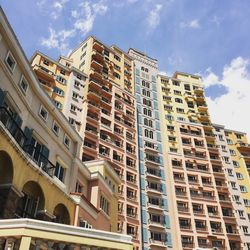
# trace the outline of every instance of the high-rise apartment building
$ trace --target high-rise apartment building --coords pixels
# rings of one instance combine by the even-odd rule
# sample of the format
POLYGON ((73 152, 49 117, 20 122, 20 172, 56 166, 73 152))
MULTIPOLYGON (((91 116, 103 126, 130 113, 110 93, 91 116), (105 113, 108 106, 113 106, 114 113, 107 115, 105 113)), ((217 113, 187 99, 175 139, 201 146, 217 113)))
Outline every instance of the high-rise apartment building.
POLYGON ((244 249, 250 249, 250 224, 248 214, 248 209, 249 192, 248 194, 249 186, 249 177, 246 166, 241 160, 242 157, 240 153, 241 146, 246 149, 248 146, 245 134, 227 129, 223 126, 215 124, 213 124, 215 129, 216 141, 222 160, 224 172, 225 172, 227 179, 228 186, 230 191, 231 199, 233 207, 233 211, 229 211, 228 209, 224 208, 223 212, 223 216, 229 220, 231 219, 233 212, 235 215, 237 220, 237 224, 240 230, 239 231, 242 241, 244 244, 244 249), (238 145, 240 148, 239 150, 237 149, 238 145))
POLYGON ((119 176, 105 160, 97 160, 84 163, 79 159, 82 148, 82 139, 76 131, 43 90, 11 28, 1 8, 0 9, 0 249, 18 249, 22 250, 35 249, 114 249, 132 250, 131 236, 117 234, 117 227, 118 187, 121 183, 119 176))
POLYGON ((137 114, 138 132, 138 139, 140 182, 141 204, 141 210, 142 222, 141 226, 142 232, 142 239, 143 249, 151 249, 172 248, 172 240, 169 213, 169 199, 166 186, 166 178, 169 178, 165 174, 162 147, 162 142, 164 139, 161 134, 160 119, 158 104, 157 83, 158 65, 157 60, 153 59, 142 53, 130 48, 129 53, 134 60, 135 82, 135 90, 137 114))
POLYGON ((167 160, 167 164, 165 166, 166 176, 169 176, 170 187, 169 194, 174 207, 174 213, 173 222, 175 226, 175 236, 178 243, 176 249, 210 248, 227 249, 241 249, 242 245, 235 215, 232 213, 233 209, 225 174, 223 170, 223 165, 217 148, 212 126, 208 112, 201 78, 198 76, 177 72, 172 78, 163 76, 158 76, 158 85, 161 96, 160 104, 163 139, 163 151, 167 160), (229 219, 225 214, 231 214, 229 219))
POLYGON ((60 102, 59 107, 69 120, 70 123, 75 126, 83 139, 82 158, 83 162, 99 159, 106 159, 120 177, 122 181, 118 191, 119 199, 118 212, 119 214, 117 227, 119 232, 132 235, 135 248, 140 248, 140 216, 139 201, 140 197, 139 188, 139 181, 137 167, 137 154, 136 119, 134 89, 134 83, 133 62, 131 57, 116 46, 108 47, 94 37, 90 36, 66 58, 61 56, 58 62, 57 62, 38 52, 36 52, 32 59, 32 65, 42 86, 48 91, 47 85, 50 86, 49 93, 56 105, 60 102), (53 83, 50 83, 48 78, 50 78, 53 83))

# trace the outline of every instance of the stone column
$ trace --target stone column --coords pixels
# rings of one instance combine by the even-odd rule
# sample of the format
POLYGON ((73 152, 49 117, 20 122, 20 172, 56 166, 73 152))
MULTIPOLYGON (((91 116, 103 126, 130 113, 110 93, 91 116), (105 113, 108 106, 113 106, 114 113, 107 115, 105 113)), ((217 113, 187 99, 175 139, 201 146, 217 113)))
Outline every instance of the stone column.
POLYGON ((31 241, 31 237, 24 236, 21 238, 21 242, 20 245, 19 250, 29 250, 30 248, 31 241))

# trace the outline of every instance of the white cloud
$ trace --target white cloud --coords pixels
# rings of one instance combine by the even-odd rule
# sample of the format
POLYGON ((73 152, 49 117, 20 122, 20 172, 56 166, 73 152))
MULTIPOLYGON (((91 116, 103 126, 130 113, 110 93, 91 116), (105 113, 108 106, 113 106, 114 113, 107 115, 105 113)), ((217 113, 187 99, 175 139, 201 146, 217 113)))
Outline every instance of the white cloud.
POLYGON ((108 6, 103 3, 103 1, 100 1, 96 3, 91 3, 87 1, 85 1, 80 4, 80 12, 76 12, 78 11, 74 10, 74 15, 79 17, 78 18, 75 22, 74 25, 74 27, 75 29, 80 31, 83 35, 85 35, 92 30, 94 23, 95 20, 97 15, 102 15, 106 13, 108 9, 108 6))
POLYGON ((221 75, 221 77, 218 76, 209 69, 205 74, 204 80, 206 86, 210 86, 216 84, 220 84, 227 88, 227 93, 214 99, 214 100, 208 96, 207 100, 209 108, 210 113, 212 118, 212 122, 224 125, 228 128, 245 132, 250 136, 250 120, 248 112, 250 105, 250 73, 248 70, 249 61, 241 57, 239 57, 232 60, 230 64, 225 66, 221 75))
POLYGON ((159 25, 160 21, 160 12, 162 8, 162 5, 160 4, 156 4, 155 6, 150 12, 147 18, 147 21, 149 28, 153 29, 157 27, 159 25))
POLYGON ((75 34, 75 30, 61 30, 58 32, 51 28, 49 28, 49 34, 50 32, 49 38, 42 38, 41 41, 41 45, 50 49, 52 48, 56 48, 63 54, 67 53, 69 50, 69 45, 67 41, 69 38, 74 36, 75 34))
MULTIPOLYGON (((73 10, 70 12, 72 17, 75 18, 71 29, 66 30, 64 29, 57 31, 49 27, 49 38, 41 38, 41 45, 46 47, 50 49, 52 48, 56 48, 63 54, 67 54, 69 50, 69 39, 75 36, 79 31, 83 35, 85 35, 91 31, 93 27, 95 19, 96 19, 97 15, 102 15, 106 13, 108 9, 108 6, 104 4, 105 3, 101 0, 97 2, 82 1, 79 5, 79 10, 73 10)), ((57 10, 58 14, 62 10, 64 5, 68 0, 58 0, 54 2, 54 6, 57 10)), ((51 14, 54 15, 54 19, 56 19, 56 14, 51 14)))
POLYGON ((197 29, 201 27, 200 23, 198 19, 193 19, 193 20, 186 22, 181 22, 180 25, 181 28, 186 28, 197 29))

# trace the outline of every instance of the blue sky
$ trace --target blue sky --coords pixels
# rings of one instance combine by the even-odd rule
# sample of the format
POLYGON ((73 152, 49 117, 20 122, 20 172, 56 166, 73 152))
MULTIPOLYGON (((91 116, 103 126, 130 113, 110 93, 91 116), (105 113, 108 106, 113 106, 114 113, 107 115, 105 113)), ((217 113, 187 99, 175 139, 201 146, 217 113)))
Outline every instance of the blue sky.
POLYGON ((203 76, 211 114, 214 122, 224 124, 233 129, 247 130, 250 135, 250 125, 246 126, 247 118, 238 114, 250 107, 250 70, 249 66, 250 52, 250 0, 87 0, 0 0, 0 3, 6 14, 16 34, 28 57, 32 55, 35 50, 40 50, 54 58, 62 54, 66 55, 70 49, 78 45, 86 36, 93 34, 105 43, 109 45, 115 44, 126 51, 131 47, 138 49, 159 60, 159 70, 171 75, 175 70, 191 73, 197 73, 203 76), (227 116, 222 112, 225 108, 229 109, 227 116), (239 103, 235 105, 242 111, 238 112, 232 103, 239 103), (240 118, 244 121, 236 123, 240 118), (239 94, 235 95, 238 90, 239 94))

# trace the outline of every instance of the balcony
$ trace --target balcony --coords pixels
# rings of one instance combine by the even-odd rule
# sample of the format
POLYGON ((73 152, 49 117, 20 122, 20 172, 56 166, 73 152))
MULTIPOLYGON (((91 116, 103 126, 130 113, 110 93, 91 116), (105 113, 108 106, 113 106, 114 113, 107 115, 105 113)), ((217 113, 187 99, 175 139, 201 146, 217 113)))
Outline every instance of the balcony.
POLYGON ((23 147, 26 140, 26 137, 20 126, 20 125, 13 117, 8 110, 4 107, 0 107, 0 120, 4 126, 9 132, 15 140, 19 145, 19 146, 23 147))
POLYGON ((36 73, 37 75, 42 77, 44 80, 44 78, 49 81, 51 82, 51 81, 55 83, 55 76, 54 72, 53 72, 47 68, 40 65, 35 65, 34 64, 33 69, 36 73))
POLYGON ((42 170, 46 173, 51 177, 55 176, 54 175, 54 172, 56 168, 56 166, 48 160, 48 158, 43 155, 40 151, 40 147, 35 147, 31 145, 26 145, 22 148, 29 154, 29 156, 41 169, 42 170))
POLYGON ((91 63, 91 67, 98 70, 99 71, 101 71, 103 68, 102 62, 97 59, 93 57, 92 58, 91 63))
POLYGON ((93 45, 93 49, 102 54, 104 49, 104 46, 100 43, 98 41, 94 41, 93 45))

